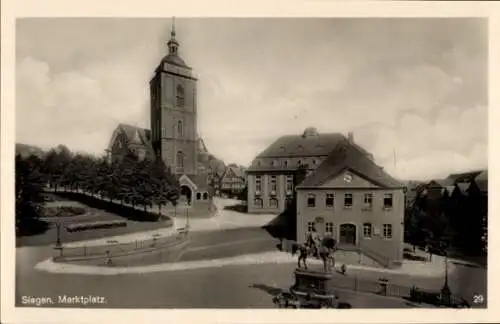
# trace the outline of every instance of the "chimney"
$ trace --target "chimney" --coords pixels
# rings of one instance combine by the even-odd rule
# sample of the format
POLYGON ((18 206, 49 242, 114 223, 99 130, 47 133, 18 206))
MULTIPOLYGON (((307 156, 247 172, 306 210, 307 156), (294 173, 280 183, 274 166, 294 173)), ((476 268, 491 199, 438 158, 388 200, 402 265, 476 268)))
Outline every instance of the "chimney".
POLYGON ((348 132, 348 140, 350 143, 354 143, 354 136, 353 132, 348 132))

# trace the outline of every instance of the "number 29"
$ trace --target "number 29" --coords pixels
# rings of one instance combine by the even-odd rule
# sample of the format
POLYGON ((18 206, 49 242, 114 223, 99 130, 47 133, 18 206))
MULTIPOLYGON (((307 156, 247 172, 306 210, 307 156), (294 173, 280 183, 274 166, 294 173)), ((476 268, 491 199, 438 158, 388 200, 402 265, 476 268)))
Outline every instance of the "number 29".
POLYGON ((482 294, 476 294, 478 295, 473 295, 473 303, 476 304, 480 304, 484 302, 484 298, 482 294))

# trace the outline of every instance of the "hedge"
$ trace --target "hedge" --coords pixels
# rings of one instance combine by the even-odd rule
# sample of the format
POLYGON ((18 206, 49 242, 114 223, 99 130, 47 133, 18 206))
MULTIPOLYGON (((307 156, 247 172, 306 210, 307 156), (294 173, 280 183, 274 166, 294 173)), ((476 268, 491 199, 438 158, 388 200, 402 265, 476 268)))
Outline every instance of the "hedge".
POLYGON ((86 209, 82 207, 70 206, 58 206, 56 207, 44 207, 44 217, 68 217, 85 214, 86 210, 86 209))
POLYGON ((125 221, 116 220, 114 221, 98 221, 94 222, 82 223, 73 224, 66 226, 67 231, 69 232, 73 232, 89 230, 94 229, 106 229, 110 228, 123 227, 127 226, 127 222, 125 221))

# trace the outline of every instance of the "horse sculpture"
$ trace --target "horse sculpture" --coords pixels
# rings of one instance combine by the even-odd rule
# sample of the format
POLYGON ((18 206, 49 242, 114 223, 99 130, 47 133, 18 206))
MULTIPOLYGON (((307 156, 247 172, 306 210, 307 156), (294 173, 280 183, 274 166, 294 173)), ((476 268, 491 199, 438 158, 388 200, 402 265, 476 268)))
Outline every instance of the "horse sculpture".
POLYGON ((298 260, 298 266, 300 269, 302 264, 305 269, 307 269, 307 260, 308 256, 312 256, 321 259, 323 262, 324 271, 326 272, 330 271, 334 268, 335 264, 334 254, 336 243, 333 238, 326 238, 319 242, 318 242, 310 238, 303 244, 299 244, 297 247, 299 253, 298 260))

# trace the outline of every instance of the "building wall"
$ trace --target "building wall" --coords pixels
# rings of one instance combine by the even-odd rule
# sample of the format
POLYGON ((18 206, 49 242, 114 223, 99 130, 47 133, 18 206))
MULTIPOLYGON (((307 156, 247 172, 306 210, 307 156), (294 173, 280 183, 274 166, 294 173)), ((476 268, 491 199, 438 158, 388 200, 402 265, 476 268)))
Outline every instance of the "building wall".
POLYGON ((170 166, 175 174, 197 174, 198 170, 197 147, 197 103, 196 80, 191 78, 189 70, 173 70, 168 66, 162 67, 169 72, 158 72, 157 76, 152 80, 151 87, 151 101, 152 103, 151 120, 153 143, 156 140, 155 148, 160 151, 162 157, 166 164, 170 166), (181 106, 177 104, 177 88, 180 84, 184 90, 184 104, 181 106), (183 167, 178 167, 178 152, 182 152, 183 157, 183 167), (178 121, 182 122, 182 135, 178 131, 178 121), (181 73, 175 75, 171 73, 181 73))
MULTIPOLYGON (((285 209, 285 200, 287 196, 292 197, 293 191, 287 195, 286 188, 286 173, 250 173, 247 182, 248 188, 247 199, 248 212, 253 213, 273 213, 277 214, 282 213, 285 209), (261 175, 261 185, 262 189, 259 196, 256 192, 255 183, 256 176, 261 175), (271 188, 271 180, 274 175, 276 178, 276 190, 275 195, 272 195, 271 188), (258 197, 262 200, 262 207, 258 207, 255 203, 255 198, 258 197), (277 205, 275 208, 271 203, 270 198, 273 198, 277 200, 277 205)), ((291 174, 287 174, 293 176, 291 174)))
POLYGON ((356 246, 362 249, 367 249, 385 257, 392 261, 401 262, 403 257, 404 229, 404 209, 405 203, 403 189, 398 189, 360 188, 346 186, 345 188, 331 188, 299 189, 297 196, 297 238, 299 242, 304 242, 308 231, 308 222, 316 222, 318 217, 323 218, 324 222, 315 225, 318 232, 325 233, 326 223, 332 223, 333 227, 332 236, 338 239, 340 234, 340 224, 352 224, 356 226, 356 246), (393 206, 390 210, 383 207, 384 193, 393 193, 393 206), (372 238, 364 238, 363 223, 372 223, 372 238), (392 238, 383 238, 383 224, 392 224, 392 238), (353 197, 353 203, 351 208, 344 208, 344 197, 345 193, 351 193, 353 197), (364 193, 373 193, 371 210, 364 205, 364 193), (334 193, 334 207, 326 207, 326 198, 329 193, 334 193), (315 207, 308 207, 308 196, 312 192, 316 197, 315 207))

